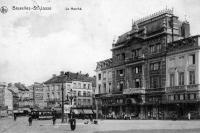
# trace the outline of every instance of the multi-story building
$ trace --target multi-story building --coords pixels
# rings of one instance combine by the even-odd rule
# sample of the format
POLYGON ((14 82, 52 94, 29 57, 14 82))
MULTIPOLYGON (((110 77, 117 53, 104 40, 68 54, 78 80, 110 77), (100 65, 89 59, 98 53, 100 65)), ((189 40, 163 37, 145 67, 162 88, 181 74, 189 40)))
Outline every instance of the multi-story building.
POLYGON ((166 94, 165 100, 166 104, 165 109, 166 107, 166 117, 173 117, 171 116, 176 115, 180 118, 186 117, 189 112, 192 114, 192 117, 199 116, 200 108, 199 103, 200 97, 200 86, 199 88, 200 80, 199 72, 200 70, 200 36, 193 36, 191 37, 190 37, 175 41, 173 43, 169 43, 167 49, 168 50, 166 60, 166 94))
POLYGON ((103 92, 105 87, 99 87, 98 84, 102 83, 102 78, 100 81, 98 78, 99 73, 104 71, 99 71, 99 62, 97 65, 97 85, 96 89, 97 95, 97 99, 101 99, 102 107, 106 107, 107 109, 101 113, 105 115, 111 114, 115 116, 121 116, 124 114, 135 117, 144 118, 165 118, 165 103, 166 95, 165 97, 166 77, 166 57, 168 53, 167 48, 168 44, 172 43, 178 40, 189 37, 189 23, 180 21, 177 16, 173 15, 173 10, 169 9, 166 9, 159 12, 149 16, 136 21, 132 25, 132 29, 126 33, 120 36, 116 42, 112 46, 112 64, 110 68, 108 68, 112 70, 112 91, 107 95, 100 95, 102 90, 103 92))
POLYGON ((28 87, 29 89, 29 90, 28 94, 30 99, 32 99, 33 105, 33 106, 41 108, 43 108, 47 107, 47 102, 44 100, 46 100, 44 91, 45 87, 45 85, 40 83, 36 83, 36 81, 34 84, 28 87))
POLYGON ((46 88, 45 92, 46 96, 47 105, 50 106, 61 106, 62 94, 62 89, 63 87, 64 94, 64 98, 65 104, 70 104, 75 108, 92 108, 93 101, 92 94, 93 96, 92 85, 92 80, 94 79, 88 76, 90 75, 86 74, 76 73, 60 71, 60 75, 56 76, 57 75, 53 74, 53 77, 45 82, 46 88))
POLYGON ((102 111, 105 112, 109 110, 106 106, 102 106, 102 96, 106 97, 108 95, 112 92, 112 87, 113 89, 112 84, 112 59, 108 59, 103 61, 97 62, 96 73, 96 92, 95 90, 96 98, 96 105, 98 109, 98 113, 102 113, 102 111))
POLYGON ((12 93, 8 88, 7 84, 5 83, 0 83, 0 109, 4 109, 3 108, 10 110, 13 110, 13 97, 12 93))

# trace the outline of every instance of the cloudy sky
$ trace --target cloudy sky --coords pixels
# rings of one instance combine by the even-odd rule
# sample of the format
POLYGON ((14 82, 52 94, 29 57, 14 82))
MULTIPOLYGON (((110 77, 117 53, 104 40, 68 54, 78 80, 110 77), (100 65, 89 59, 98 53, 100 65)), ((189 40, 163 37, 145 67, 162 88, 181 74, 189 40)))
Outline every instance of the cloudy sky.
POLYGON ((200 33, 200 18, 198 14, 200 11, 200 0, 0 0, 0 6, 7 6, 9 11, 5 14, 0 13, 0 82, 21 82, 26 84, 30 84, 34 82, 42 82, 47 80, 54 74, 59 74, 61 70, 74 72, 81 71, 84 73, 88 73, 92 76, 95 74, 94 69, 95 71, 96 62, 102 60, 112 57, 111 49, 113 39, 131 29, 131 19, 135 20, 166 8, 174 8, 175 15, 178 15, 181 20, 187 19, 191 25, 191 34, 194 35, 200 33), (49 11, 42 11, 12 10, 12 6, 28 6, 33 7, 32 5, 49 6, 53 9, 49 11), (64 9, 73 7, 78 7, 83 10, 74 11, 64 9))

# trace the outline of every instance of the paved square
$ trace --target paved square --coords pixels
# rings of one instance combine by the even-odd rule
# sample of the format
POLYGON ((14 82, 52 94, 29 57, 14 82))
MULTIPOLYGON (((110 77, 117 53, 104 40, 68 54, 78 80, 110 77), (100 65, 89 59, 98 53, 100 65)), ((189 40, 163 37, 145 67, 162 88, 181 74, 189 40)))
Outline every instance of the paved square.
POLYGON ((200 121, 198 120, 185 121, 157 120, 99 120, 97 125, 89 123, 90 124, 85 124, 83 123, 87 120, 77 120, 76 130, 71 132, 69 124, 65 123, 61 124, 60 120, 57 120, 57 122, 55 126, 52 125, 52 121, 50 120, 34 120, 32 126, 28 126, 28 118, 26 117, 21 117, 16 119, 18 120, 14 122, 12 118, 0 119, 0 133, 68 133, 72 132, 77 133, 109 133, 133 133, 131 132, 138 133, 199 133, 200 131, 200 121))

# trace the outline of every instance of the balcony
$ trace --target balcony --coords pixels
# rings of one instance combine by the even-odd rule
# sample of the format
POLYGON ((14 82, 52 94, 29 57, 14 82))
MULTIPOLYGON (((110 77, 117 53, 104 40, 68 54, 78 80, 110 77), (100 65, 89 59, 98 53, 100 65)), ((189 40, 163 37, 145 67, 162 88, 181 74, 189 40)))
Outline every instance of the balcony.
POLYGON ((198 84, 194 84, 192 85, 186 85, 178 86, 166 87, 166 92, 174 92, 187 91, 195 91, 200 90, 199 87, 200 89, 200 85, 198 84))
POLYGON ((145 93, 145 89, 143 88, 128 88, 130 89, 125 89, 123 90, 123 94, 144 94, 145 93))

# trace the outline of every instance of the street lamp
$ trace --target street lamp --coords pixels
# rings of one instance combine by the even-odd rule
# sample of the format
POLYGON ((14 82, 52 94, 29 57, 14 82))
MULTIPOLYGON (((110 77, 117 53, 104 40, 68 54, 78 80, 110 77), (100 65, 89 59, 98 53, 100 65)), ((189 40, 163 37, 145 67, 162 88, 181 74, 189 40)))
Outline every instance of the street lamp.
POLYGON ((64 123, 64 90, 63 81, 62 83, 62 88, 61 86, 62 96, 62 115, 61 118, 62 116, 62 121, 60 122, 64 123))

